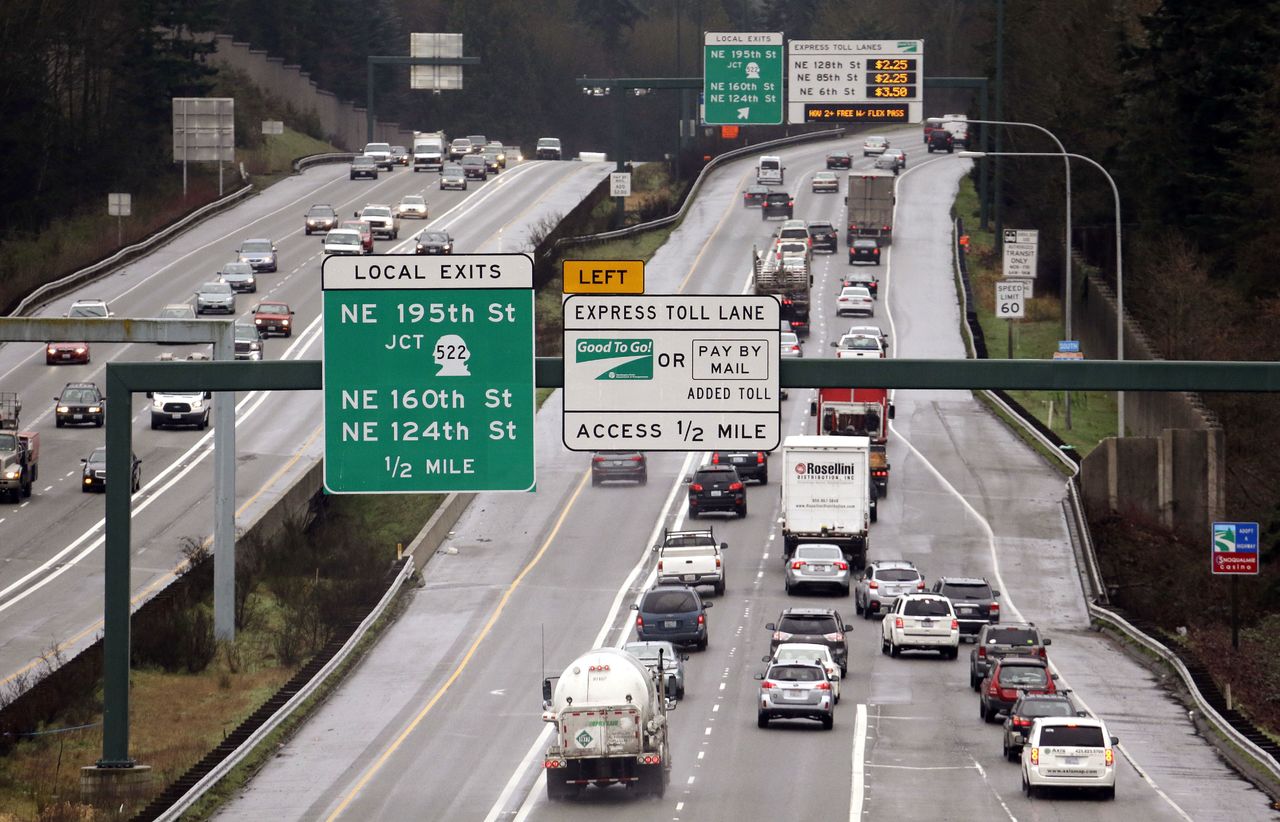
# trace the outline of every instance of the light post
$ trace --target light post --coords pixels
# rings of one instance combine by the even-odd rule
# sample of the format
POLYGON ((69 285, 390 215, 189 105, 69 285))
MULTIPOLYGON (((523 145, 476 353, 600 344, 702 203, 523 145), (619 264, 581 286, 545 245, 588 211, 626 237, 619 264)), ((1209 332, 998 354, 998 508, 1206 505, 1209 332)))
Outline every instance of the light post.
MULTIPOLYGON (((992 120, 969 120, 965 122, 993 125, 1026 127, 1035 129, 1046 135, 1054 142, 1064 159, 1066 198, 1065 211, 1064 262, 1065 279, 1064 296, 1064 316, 1065 338, 1069 340, 1073 339, 1072 316, 1072 258, 1071 254, 1072 232, 1072 196, 1070 162, 1063 144, 1053 133, 1038 124, 1023 122, 992 120)), ((1072 427, 1070 392, 1065 392, 1065 405, 1064 410, 1066 427, 1069 431, 1072 427)))
MULTIPOLYGON (((1084 161, 1103 173, 1113 192, 1115 212, 1117 324, 1116 332, 1117 360, 1124 361, 1124 317, 1121 203, 1118 189, 1113 178, 1102 165, 1087 156, 1065 152, 1059 154, 1047 152, 985 152, 968 150, 959 152, 959 156, 977 159, 990 156, 1033 157, 1062 157, 1084 161)), ((1117 411, 1118 437, 1123 438, 1125 433, 1124 391, 1117 391, 1117 411)))

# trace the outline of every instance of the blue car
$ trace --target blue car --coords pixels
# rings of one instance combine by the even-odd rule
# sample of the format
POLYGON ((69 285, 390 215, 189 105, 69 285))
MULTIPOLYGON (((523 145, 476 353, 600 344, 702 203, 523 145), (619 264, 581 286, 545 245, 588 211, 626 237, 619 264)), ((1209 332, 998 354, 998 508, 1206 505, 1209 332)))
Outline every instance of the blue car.
POLYGON ((708 643, 706 610, 712 607, 712 603, 704 602, 695 589, 681 585, 656 585, 643 594, 639 602, 630 607, 638 612, 636 619, 637 638, 642 641, 663 640, 682 645, 694 645, 700 650, 706 650, 708 643))

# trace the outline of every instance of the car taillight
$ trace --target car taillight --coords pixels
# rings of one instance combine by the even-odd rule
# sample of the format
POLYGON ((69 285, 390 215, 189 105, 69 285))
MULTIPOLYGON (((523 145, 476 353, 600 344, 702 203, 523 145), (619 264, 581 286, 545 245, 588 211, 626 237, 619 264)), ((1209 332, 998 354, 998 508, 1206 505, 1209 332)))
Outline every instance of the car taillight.
POLYGON ((878 477, 887 477, 889 472, 885 469, 877 469, 872 472, 873 476, 878 477))
POLYGON ((879 588, 878 581, 873 579, 868 582, 868 588, 874 590, 879 588))
POLYGON ((925 590, 925 585, 923 580, 919 580, 916 586, 917 590, 921 591, 925 590))
POLYGON ((990 613, 993 615, 999 615, 999 603, 993 602, 990 605, 990 613))
POLYGON ((843 633, 836 632, 838 633, 832 633, 824 634, 824 639, 831 642, 843 642, 845 638, 843 633))
POLYGON ((697 625, 705 625, 705 616, 700 613, 697 617, 697 625))
POLYGON ((776 687, 771 681, 765 680, 761 684, 761 689, 772 689, 776 687))
POLYGON ((692 483, 689 487, 690 491, 697 492, 701 492, 704 490, 702 485, 697 483, 692 483))
POLYGON ((1047 649, 1043 646, 1038 649, 1037 654, 1040 658, 1047 660, 1047 649))
POLYGON ((834 564, 837 569, 843 571, 848 571, 848 563, 841 561, 836 561, 834 564))
POLYGON ((719 464, 720 458, 718 452, 714 452, 711 459, 711 464, 719 464))
POLYGON ((1031 720, 1026 718, 1018 717, 1014 717, 1012 720, 1012 724, 1017 727, 1029 727, 1031 724, 1031 720))
POLYGON ((807 563, 802 560, 796 560, 791 563, 791 568, 797 570, 803 568, 807 563))
POLYGON ((743 490, 743 484, 740 482, 734 482, 729 485, 728 490, 731 491, 739 491, 743 490))
POLYGON ((800 349, 798 345, 793 345, 789 347, 789 350, 793 352, 798 352, 800 349))
POLYGON ((793 207, 794 203, 794 201, 793 200, 789 200, 788 203, 788 208, 793 207))
POLYGON ((1032 748, 1030 756, 1030 760, 1032 765, 1038 765, 1040 757, 1038 748, 1032 748))
POLYGON ((662 571, 664 567, 663 560, 660 559, 657 564, 657 569, 660 573, 662 571))
POLYGON ((641 455, 637 454, 630 457, 630 461, 638 463, 642 462, 645 458, 641 455))
POLYGON ((952 618, 950 626, 951 630, 958 630, 958 620, 952 618))
POLYGON ((896 617, 895 620, 894 627, 898 629, 903 629, 904 625, 903 619, 900 617, 896 617))
POLYGON ((636 622, 636 628, 644 628, 644 623, 642 615, 637 615, 636 622))
POLYGON ((820 682, 816 687, 817 690, 830 691, 832 686, 827 682, 820 682))
POLYGON ((722 562, 721 560, 718 556, 715 561, 716 563, 715 567, 719 570, 722 566, 722 562))
POLYGON ((977 648, 977 654, 978 658, 985 659, 987 656, 987 648, 984 646, 977 648))
POLYGON ((1016 689, 999 688, 999 694, 1000 698, 1005 701, 1013 701, 1017 699, 1018 693, 1016 689))
POLYGON ((604 462, 604 457, 597 455, 592 457, 592 463, 599 463, 604 462))
POLYGON ((878 255, 880 254, 880 250, 877 246, 877 248, 873 249, 873 255, 878 255))
POLYGON ((992 676, 987 690, 988 696, 994 697, 999 694, 999 688, 995 676, 992 676))
POLYGON ((764 464, 765 460, 765 456, 763 452, 757 452, 757 464, 760 465, 764 464))
POLYGON ((1107 748, 1104 754, 1105 764, 1108 768, 1114 765, 1114 754, 1112 748, 1107 748))

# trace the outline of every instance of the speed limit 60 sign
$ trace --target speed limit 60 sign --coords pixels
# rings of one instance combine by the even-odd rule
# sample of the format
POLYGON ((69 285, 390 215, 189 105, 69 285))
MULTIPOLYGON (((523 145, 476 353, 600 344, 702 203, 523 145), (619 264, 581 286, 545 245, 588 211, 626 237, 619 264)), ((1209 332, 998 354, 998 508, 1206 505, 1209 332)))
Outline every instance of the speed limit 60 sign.
POLYGON ((1019 281, 1004 281, 995 283, 996 302, 995 307, 996 317, 1004 319, 1021 319, 1025 314, 1024 284, 1019 281))

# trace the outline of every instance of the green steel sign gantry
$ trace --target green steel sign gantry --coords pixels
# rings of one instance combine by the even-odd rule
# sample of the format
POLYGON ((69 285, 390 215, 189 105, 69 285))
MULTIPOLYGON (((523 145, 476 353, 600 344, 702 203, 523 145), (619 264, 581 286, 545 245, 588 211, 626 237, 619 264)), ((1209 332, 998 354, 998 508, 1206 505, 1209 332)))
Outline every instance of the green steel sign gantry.
POLYGON ((390 493, 526 491, 534 487, 534 374, 533 261, 525 254, 464 254, 447 256, 387 255, 326 257, 322 269, 324 328, 323 368, 325 449, 324 486, 333 493, 390 493))

